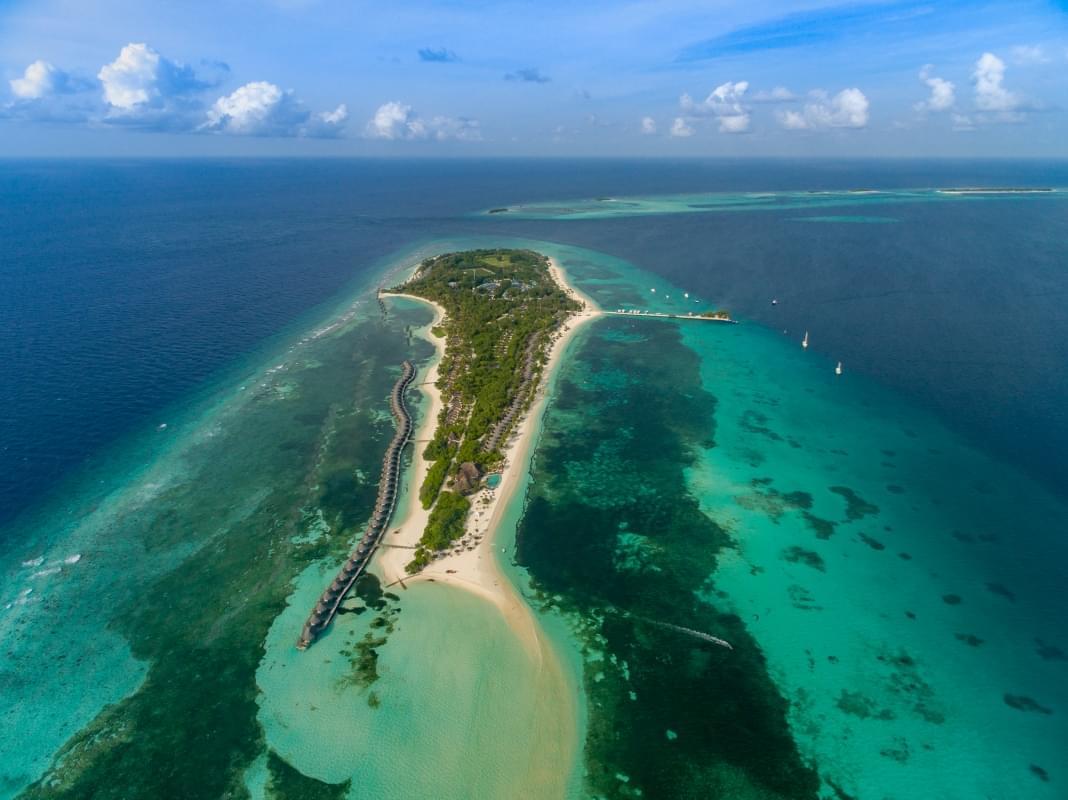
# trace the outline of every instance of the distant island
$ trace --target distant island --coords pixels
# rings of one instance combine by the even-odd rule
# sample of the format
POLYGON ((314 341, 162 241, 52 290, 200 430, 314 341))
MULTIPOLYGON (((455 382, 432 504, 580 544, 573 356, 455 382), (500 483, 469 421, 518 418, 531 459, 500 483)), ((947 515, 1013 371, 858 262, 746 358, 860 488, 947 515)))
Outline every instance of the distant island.
POLYGON ((445 339, 445 352, 438 369, 437 387, 443 402, 433 437, 422 453, 430 465, 419 489, 419 502, 431 514, 406 571, 410 574, 418 571, 464 536, 471 507, 469 497, 483 487, 485 478, 503 465, 503 446, 533 397, 552 338, 564 322, 583 307, 552 277, 547 257, 528 250, 475 250, 443 255, 424 261, 409 281, 389 291, 421 298, 442 307, 445 316, 433 333, 445 339))
POLYGON ((1050 187, 951 187, 938 189, 938 193, 951 194, 1017 194, 1050 193, 1056 190, 1050 187))

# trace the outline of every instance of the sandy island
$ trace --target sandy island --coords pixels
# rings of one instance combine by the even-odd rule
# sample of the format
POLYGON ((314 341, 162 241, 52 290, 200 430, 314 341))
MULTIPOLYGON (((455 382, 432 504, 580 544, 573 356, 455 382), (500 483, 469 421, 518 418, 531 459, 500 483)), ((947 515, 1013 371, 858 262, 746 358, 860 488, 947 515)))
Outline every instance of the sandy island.
POLYGON ((561 707, 561 702, 570 704, 575 694, 558 655, 542 637, 534 614, 501 570, 495 546, 498 530, 518 487, 523 484, 539 422, 544 411, 549 381, 577 330, 603 313, 593 300, 570 285, 560 265, 550 257, 550 274, 563 290, 584 307, 556 331, 533 401, 505 445, 500 483, 495 489, 483 488, 469 497, 472 504, 460 553, 440 556, 416 575, 409 576, 405 569, 430 517, 417 498, 430 463, 421 456, 426 442, 432 438, 443 403, 436 383, 445 341, 431 331, 445 317, 443 308, 424 299, 401 293, 394 294, 432 305, 436 317, 425 333, 438 352, 428 373, 416 382, 431 400, 429 408, 415 435, 413 465, 407 477, 409 506, 383 537, 381 546, 374 561, 384 584, 430 581, 463 588, 495 604, 537 668, 538 684, 532 688, 539 699, 540 719, 530 720, 531 729, 541 729, 543 749, 527 763, 528 777, 515 785, 553 787, 546 796, 563 796, 569 771, 560 767, 572 761, 581 746, 573 721, 579 716, 576 708, 561 707))
MULTIPOLYGON (((433 437, 442 405, 442 398, 436 384, 440 360, 444 352, 445 341, 428 330, 426 334, 437 350, 437 356, 426 376, 417 382, 430 399, 430 409, 415 435, 414 467, 410 470, 408 507, 405 514, 391 526, 382 543, 397 546, 380 548, 375 561, 385 585, 402 579, 406 583, 428 579, 465 588, 482 596, 496 604, 533 657, 540 657, 542 649, 536 624, 530 610, 503 574, 493 549, 500 524, 518 486, 522 484, 528 465, 535 433, 547 399, 547 385, 570 341, 580 327, 603 314, 594 301, 568 283, 564 272, 555 259, 549 258, 550 274, 564 291, 583 306, 582 310, 571 316, 556 333, 533 401, 506 444, 500 482, 495 489, 483 488, 469 497, 472 506, 463 540, 471 549, 439 557, 416 575, 410 577, 403 568, 412 559, 414 548, 426 527, 430 512, 419 503, 417 495, 430 464, 422 456, 423 445, 433 437)), ((394 294, 433 306, 435 318, 429 329, 439 325, 444 316, 444 309, 432 302, 410 295, 394 294)))

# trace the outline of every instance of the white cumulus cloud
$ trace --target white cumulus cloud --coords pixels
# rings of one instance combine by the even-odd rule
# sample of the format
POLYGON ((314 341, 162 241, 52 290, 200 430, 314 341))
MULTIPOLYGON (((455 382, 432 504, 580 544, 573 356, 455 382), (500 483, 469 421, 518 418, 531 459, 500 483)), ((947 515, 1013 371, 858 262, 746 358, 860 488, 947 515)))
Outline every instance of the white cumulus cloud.
POLYGON ((657 131, 657 124, 654 118, 646 116, 641 119, 641 130, 642 134, 649 135, 655 134, 657 131))
POLYGON ((158 53, 143 43, 139 44, 133 43, 124 47, 116 60, 103 66, 98 73, 98 79, 102 82, 105 99, 112 106, 122 109, 130 109, 138 105, 148 103, 160 95, 156 85, 157 73, 161 59, 158 53))
POLYGON ((346 104, 341 104, 332 111, 314 113, 310 118, 306 126, 300 131, 301 135, 314 138, 335 138, 342 135, 349 116, 346 104))
POLYGON ((86 79, 73 76, 44 60, 36 60, 25 68, 22 75, 9 81, 12 99, 0 108, 0 117, 43 122, 83 122, 99 111, 99 104, 88 92, 94 85, 86 79))
POLYGON ((72 81, 67 74, 50 63, 43 60, 37 60, 26 67, 22 77, 13 79, 9 82, 11 90, 14 96, 22 100, 32 100, 71 90, 72 81))
POLYGON ((115 60, 101 67, 97 75, 102 89, 106 112, 100 121, 109 124, 159 130, 182 131, 194 129, 204 107, 200 97, 205 90, 217 85, 230 70, 224 63, 203 64, 210 75, 202 77, 190 66, 168 59, 146 43, 130 43, 123 47, 115 60))
POLYGON ((1004 87, 1005 63, 995 55, 986 51, 976 63, 973 78, 975 95, 974 100, 976 108, 981 111, 1010 113, 1021 109, 1023 105, 1019 97, 1004 87))
MULTIPOLYGON (((115 60, 102 66, 97 76, 101 83, 106 102, 114 109, 120 112, 130 112, 146 107, 158 107, 166 105, 169 100, 185 97, 213 86, 216 82, 200 79, 192 68, 166 58, 145 43, 131 43, 123 47, 115 60)), ((217 64, 217 68, 224 72, 229 70, 225 65, 217 64)))
POLYGON ((238 135, 288 137, 298 136, 317 137, 331 137, 340 135, 348 118, 347 106, 341 104, 334 111, 311 114, 292 92, 266 81, 256 81, 244 85, 230 94, 218 98, 207 113, 207 118, 199 129, 238 135))
POLYGON ((953 107, 955 103, 955 85, 951 82, 942 78, 932 75, 933 65, 924 65, 919 74, 919 78, 930 88, 930 96, 924 101, 916 104, 916 110, 922 112, 928 111, 935 112, 945 111, 953 107))
POLYGON ((684 117, 676 117, 673 122, 670 133, 672 137, 681 138, 691 137, 695 132, 694 128, 689 125, 684 117))
POLYGON ((391 140, 426 138, 426 127, 414 113, 411 106, 399 102, 393 101, 381 105, 367 125, 367 135, 371 138, 391 140))
POLYGON ((697 102, 688 94, 683 94, 680 98, 680 109, 686 116, 712 116, 717 118, 720 132, 725 133, 743 133, 749 130, 750 118, 748 108, 744 105, 743 100, 749 85, 747 81, 732 82, 728 81, 716 87, 703 101, 697 102))
POLYGON ((841 91, 832 97, 824 91, 816 90, 810 94, 811 100, 805 104, 802 111, 781 111, 777 115, 781 126, 788 130, 814 130, 832 128, 862 128, 867 125, 869 117, 869 101, 862 91, 856 88, 849 88, 841 91))
POLYGON ((366 135, 370 138, 388 140, 439 140, 478 141, 482 139, 480 124, 477 120, 444 116, 437 116, 428 120, 423 118, 409 105, 396 101, 391 101, 381 105, 366 126, 366 135))

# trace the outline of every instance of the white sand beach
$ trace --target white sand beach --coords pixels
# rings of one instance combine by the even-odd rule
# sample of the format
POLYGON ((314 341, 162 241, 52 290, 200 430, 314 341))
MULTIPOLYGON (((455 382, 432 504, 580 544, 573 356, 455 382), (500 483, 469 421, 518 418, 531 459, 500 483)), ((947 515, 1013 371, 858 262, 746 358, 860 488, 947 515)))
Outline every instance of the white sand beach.
MULTIPOLYGON (((419 385, 431 399, 431 409, 416 434, 416 450, 410 483, 411 500, 405 515, 391 526, 382 542, 396 546, 382 548, 375 559, 385 585, 401 580, 405 583, 430 580, 461 587, 483 596, 498 607, 534 658, 542 656, 536 623, 529 609, 502 573, 493 549, 498 528, 527 468, 535 435, 547 398, 547 384, 574 335, 582 326, 603 313, 592 299, 569 284, 564 271, 554 259, 550 259, 550 274, 567 293, 583 305, 583 309, 571 317, 556 334, 533 403, 508 440, 499 485, 494 489, 484 488, 470 496, 472 506, 461 552, 440 557, 414 576, 408 576, 404 568, 427 523, 430 512, 422 508, 415 495, 429 467, 429 462, 422 458, 423 445, 432 438, 443 403, 436 385, 437 366, 444 351, 444 340, 428 331, 427 336, 439 351, 434 365, 419 385)), ((426 303, 434 308, 436 314, 433 326, 439 324, 445 311, 439 306, 411 295, 396 294, 426 303)))
MULTIPOLYGON (((565 291, 584 306, 582 310, 571 317, 556 334, 533 402, 506 444, 500 482, 495 489, 483 488, 471 496, 472 509, 459 551, 439 558, 412 577, 404 570, 427 523, 430 512, 422 508, 417 495, 430 463, 421 456, 426 442, 432 438, 443 403, 436 382, 445 341, 427 329, 426 334, 438 351, 433 365, 417 384, 431 398, 428 412, 415 435, 415 451, 407 485, 410 499, 405 513, 389 527, 382 543, 395 546, 380 548, 374 564, 385 586, 398 582, 391 591, 400 591, 416 583, 435 583, 464 589, 497 606, 508 628, 515 634, 534 666, 523 728, 528 731, 530 746, 518 773, 510 778, 516 786, 539 787, 538 796, 561 797, 566 794, 572 763, 581 749, 577 690, 564 668, 561 657, 543 635, 534 614, 504 574, 494 549, 501 524, 528 467, 539 422, 545 409, 549 381, 577 330, 603 313, 590 298, 569 285, 559 264, 550 258, 550 273, 565 291)), ((430 329, 439 324, 445 312, 440 306, 410 295, 385 293, 426 302, 436 310, 430 329)))

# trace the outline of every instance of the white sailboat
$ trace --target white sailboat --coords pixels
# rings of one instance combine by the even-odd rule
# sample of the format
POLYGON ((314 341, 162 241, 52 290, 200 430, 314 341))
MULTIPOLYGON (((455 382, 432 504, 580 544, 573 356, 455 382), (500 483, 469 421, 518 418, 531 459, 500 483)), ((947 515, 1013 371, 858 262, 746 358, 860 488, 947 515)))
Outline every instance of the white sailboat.
POLYGON ((839 361, 836 366, 835 370, 835 374, 837 375, 841 375, 842 373, 842 362, 839 361))
POLYGON ((803 348, 807 349, 809 345, 809 334, 807 330, 804 335, 803 339, 801 343, 803 348))

